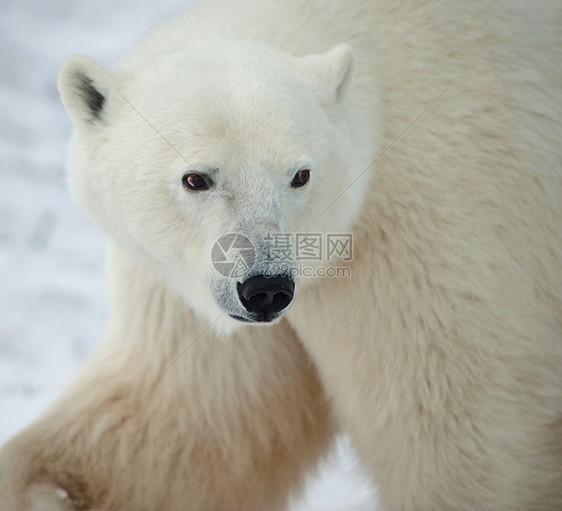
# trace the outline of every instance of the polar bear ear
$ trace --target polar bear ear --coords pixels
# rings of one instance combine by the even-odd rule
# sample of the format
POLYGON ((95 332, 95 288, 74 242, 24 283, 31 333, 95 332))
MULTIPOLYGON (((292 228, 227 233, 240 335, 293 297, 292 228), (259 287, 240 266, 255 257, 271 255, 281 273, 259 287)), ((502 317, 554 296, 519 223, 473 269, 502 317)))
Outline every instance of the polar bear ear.
POLYGON ((85 56, 75 55, 66 59, 59 73, 58 80, 58 87, 62 101, 71 119, 76 123, 82 123, 87 122, 92 124, 104 121, 108 99, 112 95, 114 79, 110 71, 95 60, 85 56))
POLYGON ((319 99, 320 103, 329 108, 338 102, 344 95, 352 75, 354 60, 354 52, 350 45, 346 44, 338 44, 330 50, 325 53, 317 55, 308 55, 298 60, 301 71, 308 79, 319 99))

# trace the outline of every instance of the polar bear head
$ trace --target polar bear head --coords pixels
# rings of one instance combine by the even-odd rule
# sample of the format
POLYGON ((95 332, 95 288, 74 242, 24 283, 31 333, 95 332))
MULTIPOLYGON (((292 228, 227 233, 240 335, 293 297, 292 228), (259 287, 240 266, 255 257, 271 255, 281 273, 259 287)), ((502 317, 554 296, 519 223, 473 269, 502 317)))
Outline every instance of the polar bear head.
POLYGON ((169 286, 182 295, 195 310, 213 322, 221 314, 232 319, 220 323, 235 326, 237 322, 268 323, 277 320, 294 302, 303 280, 294 273, 296 262, 293 252, 273 253, 270 240, 294 233, 321 233, 348 230, 358 211, 365 187, 354 187, 343 200, 337 200, 364 166, 355 149, 348 94, 354 59, 352 49, 343 43, 325 53, 298 58, 256 43, 215 43, 154 55, 129 67, 125 64, 111 71, 88 57, 70 56, 59 74, 59 91, 75 127, 69 151, 70 187, 75 198, 112 238, 155 272, 169 286))

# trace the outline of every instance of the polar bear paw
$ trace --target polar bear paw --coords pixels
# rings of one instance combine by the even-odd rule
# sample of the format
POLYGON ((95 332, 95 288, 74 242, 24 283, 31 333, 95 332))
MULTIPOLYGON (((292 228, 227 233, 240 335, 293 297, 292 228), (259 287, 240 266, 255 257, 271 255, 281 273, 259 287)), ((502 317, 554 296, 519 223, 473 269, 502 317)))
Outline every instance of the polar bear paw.
POLYGON ((27 497, 27 502, 26 511, 73 511, 73 506, 67 492, 61 488, 57 488, 48 484, 43 483, 41 484, 36 484, 29 488, 27 497))

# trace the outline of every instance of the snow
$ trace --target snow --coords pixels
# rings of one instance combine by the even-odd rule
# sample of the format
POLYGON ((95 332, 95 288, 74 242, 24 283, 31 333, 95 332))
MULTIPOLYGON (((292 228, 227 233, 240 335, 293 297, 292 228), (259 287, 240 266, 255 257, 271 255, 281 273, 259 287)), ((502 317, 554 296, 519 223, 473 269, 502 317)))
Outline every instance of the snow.
MULTIPOLYGON (((86 54, 110 65, 141 36, 161 21, 182 10, 186 4, 175 0, 162 0, 155 2, 124 0, 120 2, 73 0, 3 0, 0 22, 0 297, 0 443, 34 420, 54 398, 86 358, 102 332, 107 317, 104 260, 104 237, 69 199, 65 186, 64 160, 66 143, 71 127, 58 97, 55 78, 65 57, 74 53, 86 54)), ((359 469, 346 440, 341 439, 316 476, 311 476, 305 496, 292 506, 292 511, 373 510, 376 501, 374 492, 359 469)))

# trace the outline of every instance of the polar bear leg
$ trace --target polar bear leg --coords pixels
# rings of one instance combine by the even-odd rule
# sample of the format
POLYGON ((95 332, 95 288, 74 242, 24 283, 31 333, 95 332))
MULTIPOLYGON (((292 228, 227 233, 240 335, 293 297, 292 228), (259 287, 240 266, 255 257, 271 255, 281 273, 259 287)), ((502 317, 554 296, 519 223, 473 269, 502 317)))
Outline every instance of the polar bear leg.
POLYGON ((164 509, 170 511, 245 510, 268 511, 285 508, 291 492, 297 490, 306 470, 311 468, 329 445, 333 430, 329 410, 314 367, 286 321, 269 328, 244 328, 230 336, 220 337, 197 319, 182 303, 132 262, 121 259, 113 263, 113 281, 120 284, 113 292, 112 317, 106 336, 89 363, 47 413, 12 440, 0 452, 0 511, 130 510, 149 511, 164 509))

